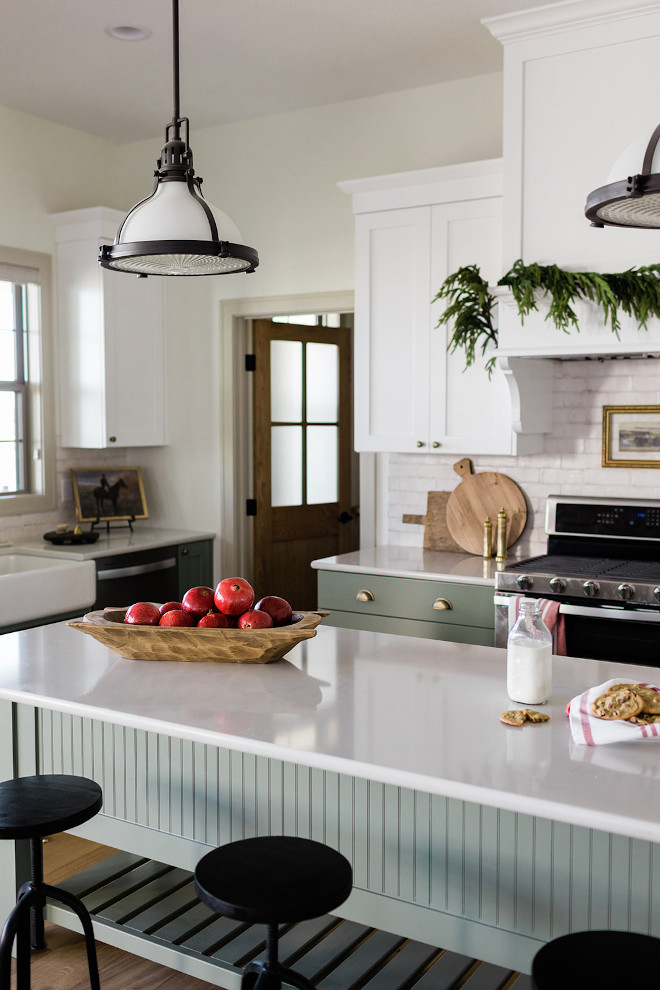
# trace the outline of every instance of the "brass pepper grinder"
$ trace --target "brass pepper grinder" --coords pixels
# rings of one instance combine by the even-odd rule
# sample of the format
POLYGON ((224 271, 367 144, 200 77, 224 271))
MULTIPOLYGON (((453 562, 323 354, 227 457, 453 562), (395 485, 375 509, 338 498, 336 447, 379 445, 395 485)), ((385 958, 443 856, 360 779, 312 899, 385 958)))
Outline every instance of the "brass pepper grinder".
POLYGON ((501 561, 507 559, 507 513, 502 507, 497 516, 496 543, 496 560, 501 561))
POLYGON ((487 517, 483 524, 483 551, 482 555, 484 559, 491 558, 492 556, 492 532, 493 528, 491 518, 487 517))

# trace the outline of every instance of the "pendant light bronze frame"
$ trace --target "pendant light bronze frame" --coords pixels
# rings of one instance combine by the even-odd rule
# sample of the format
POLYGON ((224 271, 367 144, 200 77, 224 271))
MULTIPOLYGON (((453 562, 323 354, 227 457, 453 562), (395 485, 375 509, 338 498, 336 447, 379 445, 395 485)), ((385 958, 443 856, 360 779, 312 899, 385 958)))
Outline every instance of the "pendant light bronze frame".
POLYGON ((195 175, 192 152, 189 145, 189 119, 180 115, 179 46, 179 0, 172 0, 173 54, 173 116, 165 131, 165 143, 154 174, 155 180, 152 193, 134 206, 120 226, 113 245, 101 245, 98 261, 101 266, 108 269, 132 273, 144 277, 151 275, 204 275, 240 272, 252 273, 259 264, 258 252, 253 248, 220 239, 215 216, 201 193, 202 178, 195 175), (185 182, 189 194, 202 208, 209 226, 209 240, 169 239, 126 242, 121 240, 124 228, 132 216, 155 196, 161 183, 185 182))
POLYGON ((585 214, 593 226, 601 228, 605 226, 625 227, 643 229, 660 229, 660 174, 651 172, 654 157, 660 138, 660 124, 654 131, 648 143, 640 173, 598 188, 589 194, 585 208, 585 214), (635 202, 653 195, 652 205, 635 202))

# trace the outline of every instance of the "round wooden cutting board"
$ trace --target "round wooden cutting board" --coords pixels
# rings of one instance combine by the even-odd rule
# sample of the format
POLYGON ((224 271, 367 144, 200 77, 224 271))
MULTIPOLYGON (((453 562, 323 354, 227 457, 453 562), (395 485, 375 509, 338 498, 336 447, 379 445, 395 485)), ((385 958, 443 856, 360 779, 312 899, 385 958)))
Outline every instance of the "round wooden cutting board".
POLYGON ((450 495, 447 505, 447 526, 454 541, 466 551, 481 556, 483 552, 483 524, 488 516, 493 523, 493 553, 495 548, 497 514, 503 507, 508 516, 507 547, 512 546, 520 537, 527 521, 527 510, 524 495, 518 486, 508 476, 494 472, 485 472, 474 474, 468 457, 454 464, 454 470, 463 479, 450 495))

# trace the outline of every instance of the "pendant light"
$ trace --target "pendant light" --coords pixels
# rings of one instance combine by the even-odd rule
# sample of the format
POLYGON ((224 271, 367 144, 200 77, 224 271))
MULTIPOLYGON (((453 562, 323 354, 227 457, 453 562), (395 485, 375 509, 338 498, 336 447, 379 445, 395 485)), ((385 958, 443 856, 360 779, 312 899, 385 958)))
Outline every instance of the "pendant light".
POLYGON ((242 238, 227 216, 206 203, 201 191, 202 178, 195 176, 192 153, 188 144, 189 120, 180 116, 179 83, 179 0, 172 0, 174 105, 172 121, 166 128, 164 145, 154 173, 155 183, 151 195, 134 206, 120 226, 113 244, 100 246, 99 262, 102 267, 143 276, 156 275, 182 276, 222 274, 236 272, 253 272, 259 263, 257 251, 234 241, 242 238))
POLYGON ((660 124, 649 139, 645 136, 629 145, 614 165, 610 174, 611 182, 589 193, 584 213, 595 227, 611 226, 655 229, 660 228, 660 152, 658 145, 660 138, 660 124), (637 171, 641 162, 641 173, 637 171))

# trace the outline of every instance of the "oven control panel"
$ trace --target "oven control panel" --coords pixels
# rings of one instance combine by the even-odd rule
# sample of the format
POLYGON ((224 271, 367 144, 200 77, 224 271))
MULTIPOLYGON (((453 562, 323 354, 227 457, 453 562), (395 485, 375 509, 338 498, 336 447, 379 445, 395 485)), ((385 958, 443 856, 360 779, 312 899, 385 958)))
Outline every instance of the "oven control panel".
POLYGON ((580 536, 602 538, 655 540, 660 541, 660 501, 643 501, 620 499, 603 500, 563 496, 549 496, 546 505, 546 532, 550 535, 580 536))

